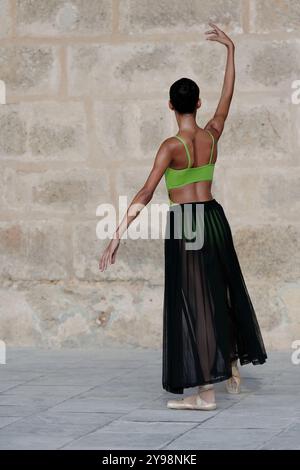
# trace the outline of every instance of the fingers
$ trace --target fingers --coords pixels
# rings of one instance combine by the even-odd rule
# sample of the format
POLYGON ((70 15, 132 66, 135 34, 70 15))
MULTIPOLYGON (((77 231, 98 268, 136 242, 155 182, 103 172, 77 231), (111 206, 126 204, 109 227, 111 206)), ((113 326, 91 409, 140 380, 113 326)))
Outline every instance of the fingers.
POLYGON ((205 34, 207 35, 206 40, 215 41, 221 42, 221 38, 223 38, 224 34, 222 30, 214 23, 210 21, 208 24, 209 24, 213 29, 206 31, 205 34))
POLYGON ((213 23, 209 23, 213 28, 213 29, 206 31, 205 32, 207 41, 208 40, 216 40, 216 39, 218 36, 218 31, 213 23))
POLYGON ((206 40, 210 40, 213 41, 218 39, 218 36, 215 34, 213 34, 211 35, 207 37, 206 36, 206 40))
POLYGON ((105 251, 102 256, 99 263, 99 267, 100 271, 104 271, 106 269, 107 265, 107 251, 105 251))
POLYGON ((215 31, 212 30, 210 31, 205 32, 206 36, 209 37, 215 36, 216 38, 218 35, 219 34, 215 31))
POLYGON ((105 271, 107 268, 109 264, 113 264, 115 261, 116 251, 113 253, 112 254, 110 250, 106 251, 105 251, 102 256, 99 263, 99 270, 101 271, 105 271))
POLYGON ((99 265, 99 270, 102 271, 104 270, 104 261, 105 255, 103 254, 100 260, 99 265))
POLYGON ((216 30, 218 31, 222 31, 218 28, 218 26, 212 22, 208 22, 208 24, 216 30))
POLYGON ((106 270, 108 266, 109 262, 109 254, 108 252, 105 258, 105 264, 104 269, 106 270))
POLYGON ((108 261, 108 252, 105 257, 104 268, 105 271, 107 269, 108 261))

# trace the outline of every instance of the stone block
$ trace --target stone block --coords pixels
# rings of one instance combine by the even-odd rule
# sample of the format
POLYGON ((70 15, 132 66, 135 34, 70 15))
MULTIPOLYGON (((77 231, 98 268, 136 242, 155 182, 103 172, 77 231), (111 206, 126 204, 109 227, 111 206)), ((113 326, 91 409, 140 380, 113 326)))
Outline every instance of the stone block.
POLYGON ((71 169, 69 170, 50 170, 38 172, 26 172, 11 170, 7 170, 6 174, 7 186, 7 193, 6 197, 7 203, 10 207, 19 209, 25 207, 30 210, 53 211, 72 214, 77 213, 87 212, 94 217, 98 204, 111 202, 109 179, 108 174, 106 170, 71 169))
POLYGON ((300 47, 300 43, 298 39, 271 39, 257 36, 250 38, 247 36, 236 38, 236 86, 240 91, 265 92, 271 92, 280 93, 282 97, 290 98, 292 90, 291 85, 293 81, 299 79, 300 63, 300 56, 299 51, 300 47))
POLYGON ((11 32, 11 25, 10 8, 10 4, 9 0, 1 0, 0 3, 0 37, 3 38, 7 37, 11 32))
POLYGON ((252 172, 259 173, 259 168, 264 167, 268 168, 277 166, 280 167, 295 163, 295 153, 292 142, 291 135, 291 119, 289 109, 289 104, 284 100, 277 101, 272 98, 250 100, 241 99, 237 96, 233 101, 223 132, 218 144, 219 150, 218 158, 219 162, 226 160, 230 166, 240 166, 251 168, 252 172))
MULTIPOLYGON (((287 350, 292 351, 292 344, 295 340, 299 341, 300 337, 299 305, 300 297, 300 288, 299 281, 289 281, 284 278, 279 282, 264 287, 270 300, 262 305, 263 310, 261 314, 262 319, 261 323, 264 330, 264 336, 266 343, 270 349, 287 350)), ((259 298, 257 300, 259 306, 259 298)))
POLYGON ((44 160, 59 160, 74 161, 87 159, 89 150, 88 145, 86 118, 82 104, 78 103, 59 103, 48 101, 41 103, 25 103, 18 105, 0 106, 0 157, 3 158, 39 161, 44 160))
MULTIPOLYGON (((294 144, 294 152, 297 165, 299 165, 299 157, 298 157, 300 149, 300 135, 298 123, 300 118, 300 103, 298 104, 293 104, 292 106, 292 110, 291 114, 293 122, 293 133, 295 137, 294 144)), ((299 90, 299 86, 298 84, 297 91, 299 90)), ((299 91, 298 94, 299 96, 299 91)))
POLYGON ((123 0, 120 3, 120 31, 131 34, 138 33, 163 33, 161 34, 180 32, 197 32, 209 29, 208 21, 215 21, 220 27, 236 33, 242 31, 241 19, 242 13, 242 2, 235 0, 224 0, 222 1, 214 0, 207 2, 199 2, 196 0, 192 0, 183 6, 181 0, 167 0, 151 4, 146 0, 123 0))
MULTIPOLYGON (((127 343, 135 346, 160 348, 162 339, 163 285, 153 284, 142 280, 129 283, 123 283, 111 282, 101 289, 101 296, 98 303, 94 308, 100 320, 105 313, 108 317, 107 323, 101 327, 101 320, 99 323, 100 327, 104 330, 106 337, 114 340, 123 344, 127 343)), ((159 273, 156 278, 158 282, 159 273)))
POLYGON ((1 257, 1 271, 0 275, 2 279, 24 280, 37 280, 46 279, 53 280, 66 278, 67 273, 68 244, 64 233, 63 226, 58 222, 53 220, 50 222, 46 221, 16 222, 1 222, 0 226, 1 236, 0 259, 1 257))
POLYGON ((42 344, 42 333, 40 329, 39 319, 29 302, 28 302, 24 293, 12 288, 11 290, 5 289, 1 289, 0 317, 0 337, 7 345, 28 346, 42 344))
POLYGON ((4 106, 0 106, 0 152, 1 158, 14 158, 25 154, 27 146, 27 126, 24 118, 19 111, 18 105, 6 105, 4 106))
POLYGON ((300 177, 298 168, 293 168, 289 167, 284 172, 280 169, 276 169, 269 170, 265 168, 254 171, 250 169, 233 169, 226 168, 225 174, 220 175, 225 181, 224 184, 225 203, 228 208, 229 217, 235 222, 241 224, 245 224, 249 218, 255 222, 284 223, 288 222, 293 223, 295 219, 295 214, 299 209, 299 197, 300 177))
POLYGON ((134 43, 87 45, 74 45, 68 47, 68 55, 69 93, 74 96, 85 95, 107 99, 108 95, 119 99, 125 96, 131 96, 135 99, 138 94, 145 96, 146 92, 152 98, 154 94, 167 100, 170 86, 176 80, 184 76, 188 76, 198 82, 201 90, 220 91, 222 83, 226 57, 225 48, 217 47, 215 43, 206 42, 198 43, 192 42, 184 44, 169 41, 162 43, 149 42, 145 43, 134 43), (209 67, 202 65, 209 63, 209 67))
POLYGON ((300 263, 299 256, 299 228, 290 224, 285 225, 266 224, 258 226, 246 226, 234 231, 233 235, 237 251, 244 269, 248 276, 253 276, 258 280, 263 280, 271 283, 275 280, 279 280, 287 282, 294 282, 298 280, 300 263))
POLYGON ((300 287, 299 282, 289 283, 282 283, 282 284, 278 292, 278 296, 283 306, 284 312, 284 320, 288 325, 291 332, 295 339, 300 339, 300 320, 298 312, 299 303, 300 299, 300 287))
MULTIPOLYGON (((283 279, 273 283, 269 283, 267 278, 265 281, 263 279, 254 277, 249 275, 248 264, 244 263, 243 274, 246 282, 248 291, 255 310, 256 314, 263 336, 281 327, 285 320, 286 312, 283 306, 283 304, 278 294, 279 289, 284 281, 283 279)), ((289 344, 284 347, 288 348, 289 344)))
POLYGON ((110 33, 112 28, 111 24, 112 18, 112 2, 109 0, 103 1, 91 0, 87 1, 83 0, 72 0, 72 2, 61 0, 49 0, 46 2, 43 0, 17 0, 16 9, 17 32, 22 35, 37 36, 94 35, 99 35, 105 33, 110 33))
POLYGON ((71 282, 63 284, 58 284, 43 282, 36 283, 29 285, 20 283, 0 291, 2 301, 0 307, 0 337, 10 346, 38 346, 54 348, 93 347, 105 346, 106 342, 110 344, 113 341, 145 347, 160 347, 162 327, 162 299, 163 291, 162 286, 154 285, 142 281, 131 283, 103 282, 93 283, 83 283, 71 282), (101 322, 105 314, 109 318, 106 323, 101 322))
POLYGON ((250 0, 250 31, 255 33, 294 32, 299 30, 300 18, 300 5, 298 0, 279 1, 269 0, 250 0))
POLYGON ((10 94, 15 94, 26 95, 30 94, 39 95, 47 93, 52 94, 57 93, 60 73, 57 52, 57 47, 48 45, 14 45, 4 46, 0 47, 0 74, 1 78, 6 84, 8 103, 10 94))

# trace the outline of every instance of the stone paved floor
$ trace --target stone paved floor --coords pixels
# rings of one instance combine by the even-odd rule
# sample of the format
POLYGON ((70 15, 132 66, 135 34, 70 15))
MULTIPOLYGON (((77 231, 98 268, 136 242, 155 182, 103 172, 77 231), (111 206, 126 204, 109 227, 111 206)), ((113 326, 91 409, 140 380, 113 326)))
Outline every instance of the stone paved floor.
MULTIPOLYGON (((0 449, 169 449, 186 450, 207 449, 300 449, 300 367, 291 363, 290 352, 270 352, 267 364, 257 366, 249 365, 241 367, 244 388, 239 396, 225 394, 224 382, 216 385, 218 408, 213 412, 173 410, 166 409, 166 403, 169 398, 179 398, 183 396, 171 394, 163 390, 161 384, 161 352, 141 348, 115 347, 96 350, 65 350, 7 349, 7 365, 0 365, 0 449)), ((186 394, 194 393, 195 389, 186 389, 186 394)))

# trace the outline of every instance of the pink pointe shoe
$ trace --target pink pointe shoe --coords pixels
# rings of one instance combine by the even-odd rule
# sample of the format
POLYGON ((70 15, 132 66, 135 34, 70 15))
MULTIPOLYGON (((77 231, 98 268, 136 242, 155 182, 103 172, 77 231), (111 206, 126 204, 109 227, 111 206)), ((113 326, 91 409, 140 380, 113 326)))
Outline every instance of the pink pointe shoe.
POLYGON ((228 393, 233 394, 239 394, 241 390, 240 386, 241 384, 241 378, 239 370, 237 364, 237 360, 232 362, 232 377, 229 378, 226 382, 226 388, 228 393))
MULTIPOLYGON (((199 394, 195 395, 192 395, 185 398, 180 399, 176 400, 168 400, 167 405, 168 408, 182 410, 197 410, 210 411, 215 410, 217 406, 215 402, 209 403, 202 399, 199 394)), ((199 387, 199 391, 200 393, 204 391, 212 389, 213 385, 210 384, 199 387)))

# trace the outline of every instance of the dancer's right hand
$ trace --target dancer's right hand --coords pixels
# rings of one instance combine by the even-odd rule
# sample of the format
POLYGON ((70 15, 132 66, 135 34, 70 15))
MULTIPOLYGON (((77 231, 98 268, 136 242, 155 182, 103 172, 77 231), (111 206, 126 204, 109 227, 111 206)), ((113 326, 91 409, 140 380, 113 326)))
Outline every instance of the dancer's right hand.
POLYGON ((120 245, 120 239, 118 238, 113 238, 108 245, 104 251, 99 261, 99 267, 100 271, 105 271, 110 264, 114 264, 115 262, 117 252, 120 245))

